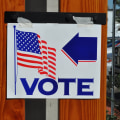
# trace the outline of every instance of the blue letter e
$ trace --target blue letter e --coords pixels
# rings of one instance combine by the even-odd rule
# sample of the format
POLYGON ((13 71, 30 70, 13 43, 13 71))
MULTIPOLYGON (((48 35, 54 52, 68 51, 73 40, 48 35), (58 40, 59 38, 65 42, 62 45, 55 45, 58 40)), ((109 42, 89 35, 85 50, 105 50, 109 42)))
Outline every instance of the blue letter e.
POLYGON ((82 91, 82 89, 90 89, 90 85, 84 85, 81 83, 93 83, 93 79, 78 79, 78 95, 84 95, 89 96, 87 95, 91 96, 89 95, 93 96, 93 91, 88 91, 90 90, 86 91, 88 90, 85 91, 82 91))
POLYGON ((21 81, 25 90, 27 95, 32 95, 36 86, 37 82, 38 82, 39 78, 35 78, 30 88, 26 80, 26 78, 20 78, 21 81))

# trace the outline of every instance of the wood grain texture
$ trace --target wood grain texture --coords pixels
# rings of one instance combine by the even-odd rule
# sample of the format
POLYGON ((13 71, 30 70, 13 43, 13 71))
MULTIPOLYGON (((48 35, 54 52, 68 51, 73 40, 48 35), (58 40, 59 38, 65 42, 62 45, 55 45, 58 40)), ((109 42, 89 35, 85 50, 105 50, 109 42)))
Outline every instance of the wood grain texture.
MULTIPOLYGON (((102 37, 101 35, 102 41, 101 58, 101 76, 100 95, 100 99, 94 100, 60 100, 60 109, 59 107, 60 115, 60 120, 106 120, 106 62, 107 54, 106 56, 107 50, 107 25, 102 25, 102 37)), ((60 12, 72 12, 97 13, 107 13, 107 0, 60 0, 60 12)))
POLYGON ((4 24, 4 12, 7 11, 24 11, 25 9, 25 1, 23 0, 0 0, 0 120, 25 120, 25 104, 24 100, 7 100, 6 97, 6 49, 7 49, 6 47, 7 43, 6 36, 7 32, 6 34, 6 24, 4 24))

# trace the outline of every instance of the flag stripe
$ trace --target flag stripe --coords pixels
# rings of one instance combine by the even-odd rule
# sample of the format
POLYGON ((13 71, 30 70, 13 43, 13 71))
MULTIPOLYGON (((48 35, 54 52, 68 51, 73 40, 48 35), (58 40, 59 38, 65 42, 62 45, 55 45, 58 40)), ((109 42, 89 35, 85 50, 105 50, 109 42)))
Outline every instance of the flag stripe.
POLYGON ((48 63, 50 63, 55 66, 56 66, 56 63, 55 63, 50 60, 48 60, 48 63))
MULTIPOLYGON (((42 74, 48 75, 48 61, 47 54, 47 50, 48 46, 47 48, 47 42, 45 40, 41 40, 41 44, 42 48, 41 50, 42 52, 43 66, 43 70, 42 74)), ((40 72, 40 74, 41 74, 41 73, 40 72)))
POLYGON ((43 57, 32 55, 26 54, 17 52, 17 56, 18 55, 26 57, 29 57, 36 58, 41 60, 42 58, 43 57))
POLYGON ((48 72, 44 71, 43 71, 39 73, 42 74, 46 74, 47 76, 48 72))
POLYGON ((48 62, 47 61, 43 61, 43 65, 44 64, 48 65, 48 62))
POLYGON ((37 37, 40 38, 40 35, 37 34, 37 37))
POLYGON ((41 40, 42 43, 46 44, 48 43, 44 40, 41 40))
POLYGON ((38 41, 41 45, 41 41, 38 40, 38 41))
POLYGON ((21 63, 17 62, 17 64, 24 67, 33 68, 43 68, 40 66, 36 66, 28 65, 21 63))
POLYGON ((56 57, 56 54, 52 52, 48 51, 48 54, 52 55, 56 57))
POLYGON ((48 67, 54 70, 56 70, 56 68, 50 65, 48 65, 48 67))
POLYGON ((56 61, 56 59, 54 57, 48 56, 48 58, 53 60, 56 61))
POLYGON ((32 63, 43 64, 42 62, 31 60, 24 59, 19 57, 17 57, 17 61, 18 60, 25 62, 32 63))
POLYGON ((51 70, 48 71, 54 75, 56 75, 56 73, 51 70))
POLYGON ((54 48, 48 47, 49 50, 52 50, 56 52, 56 49, 54 48))
POLYGON ((44 69, 48 70, 48 67, 46 66, 44 66, 44 69))
POLYGON ((41 66, 43 69, 43 65, 41 64, 34 63, 26 62, 18 60, 16 61, 19 62, 19 63, 28 65, 33 66, 41 66))
POLYGON ((47 51, 42 51, 42 54, 46 54, 47 56, 47 51))
POLYGON ((53 76, 51 75, 47 75, 50 77, 55 80, 56 78, 53 76))
POLYGON ((48 52, 48 63, 49 77, 50 77, 54 79, 56 79, 56 49, 49 47, 48 52))
POLYGON ((47 47, 46 46, 42 46, 42 49, 46 49, 47 51, 47 47))
POLYGON ((47 57, 46 56, 42 56, 44 57, 42 58, 47 60, 47 57))

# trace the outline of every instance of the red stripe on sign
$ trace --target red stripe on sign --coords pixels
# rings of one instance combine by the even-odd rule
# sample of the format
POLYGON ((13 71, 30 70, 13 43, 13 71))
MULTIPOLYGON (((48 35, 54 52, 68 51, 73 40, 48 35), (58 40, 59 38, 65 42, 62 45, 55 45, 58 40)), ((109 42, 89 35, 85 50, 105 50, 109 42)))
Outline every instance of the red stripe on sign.
POLYGON ((47 52, 46 51, 42 51, 42 54, 46 54, 47 56, 47 52))
POLYGON ((48 63, 50 63, 55 66, 56 66, 56 63, 52 62, 53 61, 48 60, 48 63))
POLYGON ((77 65, 69 55, 62 49, 61 51, 72 61, 75 65, 76 67, 77 65))
POLYGON ((40 66, 35 66, 23 64, 18 62, 17 64, 23 67, 34 68, 43 68, 40 66))
POLYGON ((50 77, 55 80, 57 79, 53 76, 51 75, 47 75, 50 77))
POLYGON ((50 65, 48 65, 48 67, 54 70, 56 70, 56 68, 50 65))
POLYGON ((42 60, 42 57, 33 55, 26 54, 17 52, 17 56, 18 55, 26 57, 30 57, 35 58, 42 60))
POLYGON ((41 71, 43 72, 40 72, 40 74, 49 74, 45 71, 41 71))
POLYGON ((44 69, 48 70, 48 67, 44 66, 44 69))
POLYGON ((54 71, 50 70, 48 71, 54 75, 56 75, 56 73, 54 71))
POLYGON ((42 56, 44 57, 42 58, 47 60, 47 57, 46 56, 42 56))
POLYGON ((49 50, 52 50, 56 52, 56 49, 54 48, 48 47, 49 50))
POLYGON ((29 60, 17 57, 17 61, 18 60, 25 62, 32 63, 41 64, 42 66, 42 62, 31 60, 29 60))
POLYGON ((47 42, 43 40, 41 40, 42 43, 47 44, 47 42))
POLYGON ((39 40, 38 41, 41 45, 41 41, 39 40))
POLYGON ((48 54, 50 54, 56 57, 56 54, 52 52, 48 51, 48 54))
POLYGON ((46 46, 42 46, 42 49, 46 49, 47 51, 47 47, 46 46))
POLYGON ((40 38, 40 35, 37 34, 37 37, 40 38))
POLYGON ((44 62, 42 63, 47 65, 48 63, 46 61, 42 61, 44 62))
POLYGON ((48 58, 53 60, 56 61, 56 59, 54 57, 48 56, 48 58))

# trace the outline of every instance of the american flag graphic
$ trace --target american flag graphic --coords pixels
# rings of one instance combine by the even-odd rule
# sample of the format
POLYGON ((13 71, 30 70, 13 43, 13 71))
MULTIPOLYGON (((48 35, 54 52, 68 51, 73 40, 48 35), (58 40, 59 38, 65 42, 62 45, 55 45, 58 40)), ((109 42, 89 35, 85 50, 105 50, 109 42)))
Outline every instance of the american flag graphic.
POLYGON ((55 80, 56 78, 56 50, 55 48, 49 47, 47 46, 47 42, 44 40, 40 40, 40 36, 38 34, 31 32, 27 32, 16 30, 16 36, 17 52, 17 65, 24 67, 38 69, 38 73, 42 75, 45 75, 55 80))

